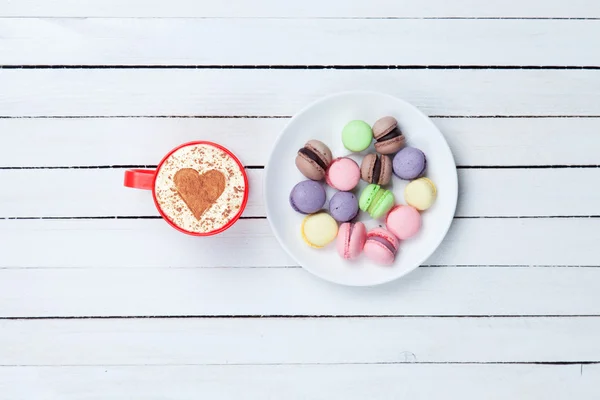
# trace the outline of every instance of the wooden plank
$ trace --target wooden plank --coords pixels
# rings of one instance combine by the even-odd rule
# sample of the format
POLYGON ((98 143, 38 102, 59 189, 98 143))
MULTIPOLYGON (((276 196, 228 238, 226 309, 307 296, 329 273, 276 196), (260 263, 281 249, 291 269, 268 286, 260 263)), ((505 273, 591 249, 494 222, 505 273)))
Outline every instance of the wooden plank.
MULTIPOLYGON (((322 281, 297 268, 122 268, 0 269, 0 300, 2 317, 81 316, 255 315, 522 315, 598 315, 600 268, 469 267, 457 268, 420 268, 403 279, 381 287, 353 289, 322 281)), ((111 254, 116 261, 122 257, 117 249, 106 246, 103 251, 111 254)), ((148 245, 144 251, 153 252, 156 247, 148 245)), ((65 246, 63 252, 76 250, 65 246)))
MULTIPOLYGON (((290 118, 157 118, 11 119, 0 119, 0 167, 22 167, 125 165, 156 165, 168 150, 182 143, 200 139, 219 142, 234 151, 246 165, 265 165, 273 142, 290 118)), ((445 135, 458 165, 471 166, 576 165, 600 165, 600 155, 596 149, 600 127, 600 118, 434 118, 433 121, 445 135), (565 135, 568 135, 568 146, 565 146, 565 135)))
MULTIPOLYGON (((278 244, 266 220, 240 220, 223 234, 202 239, 184 235, 174 230, 162 220, 84 220, 62 221, 0 221, 0 241, 3 250, 0 254, 0 267, 132 267, 136 266, 155 267, 226 267, 231 266, 254 267, 295 265, 278 244), (35 243, 37 252, 22 251, 28 243, 35 243), (145 250, 152 249, 151 255, 145 250), (64 256, 68 250, 69 256, 64 256)), ((151 203, 147 193, 139 193, 151 203)))
MULTIPOLYGON (((74 166, 123 165, 156 165, 168 151, 180 144, 196 140, 207 140, 217 142, 232 150, 245 165, 265 165, 271 148, 276 137, 288 122, 289 118, 138 118, 60 119, 0 119, 0 140, 0 160, 2 167, 35 166, 74 166)), ((592 132, 596 128, 590 127, 588 131, 583 127, 584 132, 592 132)), ((600 129, 600 118, 595 121, 600 129)), ((588 119, 576 119, 576 121, 588 121, 588 119)), ((574 133, 582 131, 575 128, 574 133)))
POLYGON ((0 376, 0 387, 9 398, 54 398, 58 392, 61 399, 103 398, 120 399, 143 398, 196 399, 200 397, 214 399, 287 399, 291 400, 344 398, 349 399, 379 399, 402 398, 420 399, 451 398, 502 400, 509 398, 545 398, 593 400, 597 399, 597 383, 600 378, 600 368, 596 365, 432 365, 397 364, 392 365, 228 366, 153 366, 37 367, 4 367, 0 376))
MULTIPOLYGON (((456 215, 460 217, 533 216, 584 216, 599 215, 600 193, 590 182, 600 181, 600 168, 552 169, 459 169, 459 201, 456 215), (572 200, 575 193, 578 201, 572 200)), ((124 168, 107 169, 28 169, 0 170, 0 182, 5 187, 20 189, 5 192, 0 198, 0 218, 17 217, 60 217, 159 216, 149 192, 127 189, 122 186, 124 168)), ((251 191, 248 204, 243 215, 247 217, 266 216, 263 194, 264 170, 247 169, 251 191)), ((396 186, 397 202, 404 203, 402 186, 396 186)))
POLYGON ((528 115, 541 116, 600 116, 600 73, 592 70, 332 70, 239 70, 225 69, 191 70, 152 69, 136 70, 104 69, 44 70, 0 70, 0 116, 117 116, 121 115, 220 116, 258 115, 263 116, 289 116, 299 111, 309 103, 325 95, 345 90, 379 90, 405 99, 430 115, 463 116, 528 115))
POLYGON ((586 0, 574 0, 567 2, 556 0, 549 1, 537 0, 522 1, 508 0, 496 4, 474 0, 464 0, 449 2, 442 0, 429 0, 416 2, 405 0, 392 2, 384 0, 366 0, 349 2, 340 0, 323 2, 315 0, 306 0, 302 2, 282 2, 274 0, 260 0, 249 3, 243 0, 235 0, 224 2, 199 2, 192 0, 173 0, 167 3, 161 2, 149 2, 142 0, 129 0, 125 2, 117 0, 90 0, 83 2, 76 0, 61 0, 49 2, 41 0, 21 0, 17 1, 3 0, 0 4, 0 15, 15 17, 153 17, 157 18, 174 17, 215 17, 219 18, 274 17, 296 18, 343 17, 403 17, 484 17, 587 18, 600 17, 600 8, 597 2, 586 0))
POLYGON ((421 363, 583 362, 600 361, 600 347, 596 344, 600 331, 600 317, 572 318, 525 318, 301 318, 149 319, 77 320, 0 320, 0 339, 11 346, 3 347, 0 357, 4 366, 49 366, 138 365, 301 364, 421 363))
POLYGON ((283 65, 412 65, 593 66, 600 64, 600 55, 592 41, 582 39, 600 36, 600 25, 596 21, 578 20, 390 19, 329 19, 317 21, 309 19, 152 19, 117 18, 109 19, 52 19, 13 18, 1 20, 3 33, 0 37, 0 64, 8 65, 283 65))
MULTIPOLYGON (((274 237, 266 220, 241 220, 223 234, 208 238, 199 238, 182 235, 171 228, 162 220, 71 220, 63 221, 41 220, 22 221, 0 220, 0 268, 63 268, 159 267, 198 268, 227 267, 276 267, 297 265, 287 256, 274 237), (35 251, 28 250, 35 244, 35 251)), ((600 219, 594 218, 555 219, 536 218, 532 219, 456 219, 444 241, 425 265, 554 265, 593 266, 600 265, 600 260, 596 248, 599 238, 600 219), (540 246, 532 245, 534 239, 540 246)))
MULTIPOLYGON (((20 190, 5 192, 0 199, 0 209, 7 208, 0 213, 0 217, 24 217, 49 216, 89 217, 100 216, 158 216, 159 214, 154 205, 151 192, 142 190, 132 190, 123 186, 124 168, 113 169, 19 170, 0 170, 0 182, 20 190)), ((247 217, 265 216, 264 202, 262 197, 263 177, 263 170, 247 170, 250 190, 249 201, 243 215, 247 217)))

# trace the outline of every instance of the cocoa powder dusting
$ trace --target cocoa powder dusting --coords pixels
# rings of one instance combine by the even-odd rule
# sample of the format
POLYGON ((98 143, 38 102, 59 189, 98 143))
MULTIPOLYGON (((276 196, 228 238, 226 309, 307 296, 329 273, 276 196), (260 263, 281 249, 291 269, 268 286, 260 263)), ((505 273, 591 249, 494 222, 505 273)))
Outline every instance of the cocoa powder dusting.
POLYGON ((232 216, 237 214, 243 202, 244 184, 243 174, 234 160, 221 150, 208 145, 191 145, 180 149, 173 153, 163 164, 157 173, 155 189, 156 199, 160 207, 170 221, 185 230, 192 232, 208 232, 216 230, 229 222, 232 216), (214 192, 215 187, 221 190, 218 196, 214 192), (182 176, 178 174, 183 170, 187 170, 182 176), (217 178, 221 183, 215 182, 217 178), (217 174, 221 177, 216 178, 217 174))

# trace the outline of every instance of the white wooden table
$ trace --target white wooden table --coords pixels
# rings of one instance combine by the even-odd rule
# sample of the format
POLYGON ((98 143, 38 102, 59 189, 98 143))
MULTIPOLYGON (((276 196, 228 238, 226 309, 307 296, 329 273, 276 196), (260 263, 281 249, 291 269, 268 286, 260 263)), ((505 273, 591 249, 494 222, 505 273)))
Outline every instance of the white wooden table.
POLYGON ((0 0, 0 399, 600 399, 600 4, 597 0, 419 1, 362 0, 242 1, 0 0), (272 142, 292 114, 319 96, 350 89, 380 90, 404 98, 431 116, 449 141, 458 164, 460 195, 455 221, 445 242, 423 267, 393 284, 372 288, 342 288, 314 278, 291 261, 271 234, 261 197, 263 169, 272 142), (252 191, 243 219, 223 235, 206 239, 187 237, 171 229, 158 216, 149 194, 121 187, 124 168, 154 165, 172 147, 193 139, 215 140, 234 150, 247 165, 252 191))

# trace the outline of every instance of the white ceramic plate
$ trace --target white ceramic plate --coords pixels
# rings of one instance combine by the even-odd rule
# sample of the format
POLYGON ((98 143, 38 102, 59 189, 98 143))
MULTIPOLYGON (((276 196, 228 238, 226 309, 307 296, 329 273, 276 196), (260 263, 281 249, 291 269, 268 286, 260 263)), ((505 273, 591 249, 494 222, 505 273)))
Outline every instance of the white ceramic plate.
MULTIPOLYGON (((457 176, 456 167, 449 147, 441 133, 428 117, 407 102, 386 94, 360 91, 339 93, 316 101, 292 118, 275 143, 266 168, 264 189, 267 217, 277 239, 292 258, 308 271, 326 280, 344 285, 359 286, 376 285, 394 280, 417 268, 434 252, 446 234, 453 219, 457 201, 457 176), (363 154, 352 154, 342 146, 341 131, 347 122, 357 119, 363 120, 372 125, 377 119, 389 115, 394 116, 407 139, 408 145, 419 148, 426 154, 428 163, 426 174, 437 185, 438 195, 436 202, 430 209, 422 213, 423 221, 422 229, 415 237, 401 242, 394 266, 378 266, 363 256, 353 261, 344 260, 337 255, 334 242, 322 249, 313 249, 306 245, 301 238, 300 227, 304 216, 294 211, 289 204, 289 194, 295 184, 305 179, 295 166, 295 158, 298 150, 310 139, 319 139, 331 148, 334 157, 349 156, 360 164, 363 154)), ((393 176, 390 188, 395 193, 396 203, 405 204, 403 192, 407 182, 393 176)), ((358 219, 366 224, 367 229, 385 225, 384 221, 372 220, 367 213, 361 211, 358 219)), ((354 191, 358 196, 366 184, 363 180, 354 191)), ((329 200, 336 191, 328 187, 327 192, 329 200)), ((374 151, 371 146, 364 154, 374 151)))

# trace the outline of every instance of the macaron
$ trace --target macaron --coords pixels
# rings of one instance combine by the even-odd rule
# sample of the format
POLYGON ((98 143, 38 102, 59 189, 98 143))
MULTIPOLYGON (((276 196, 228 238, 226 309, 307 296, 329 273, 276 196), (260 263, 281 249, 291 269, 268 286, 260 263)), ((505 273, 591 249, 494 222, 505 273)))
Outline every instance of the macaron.
POLYGON ((369 184, 363 191, 360 197, 359 204, 360 209, 370 214, 372 218, 377 219, 384 215, 393 207, 395 199, 393 193, 390 191, 382 188, 378 185, 374 184, 369 184))
POLYGON ((398 205, 391 210, 387 216, 386 221, 387 229, 399 239, 404 240, 414 236, 420 229, 422 221, 419 211, 415 207, 404 205, 398 205))
POLYGON ((338 253, 343 259, 354 259, 358 257, 362 251, 366 240, 367 235, 365 226, 361 221, 356 223, 343 223, 339 228, 339 229, 336 241, 336 245, 338 253))
POLYGON ((305 214, 310 214, 319 211, 324 205, 326 201, 326 193, 322 184, 316 181, 310 180, 305 180, 295 185, 290 193, 289 200, 291 207, 296 211, 305 214))
POLYGON ((328 185, 335 189, 342 191, 348 191, 353 189, 357 185, 360 180, 361 175, 359 165, 353 160, 346 157, 338 158, 332 161, 326 173, 326 181, 328 185))
POLYGON ((310 140, 298 151, 295 162, 297 167, 304 176, 313 180, 321 180, 325 177, 326 171, 332 159, 332 153, 328 146, 317 140, 310 140))
POLYGON ((373 139, 373 133, 370 125, 363 121, 359 120, 354 120, 346 124, 342 131, 342 141, 345 148, 354 152, 361 152, 369 147, 373 139))
POLYGON ((437 194, 437 190, 435 184, 429 179, 424 177, 410 182, 405 188, 404 196, 407 203, 418 210, 423 211, 429 208, 435 201, 437 194))
POLYGON ((311 214, 304 218, 301 227, 301 234, 305 243, 314 248, 320 248, 324 247, 336 238, 338 231, 338 226, 336 221, 328 214, 324 212, 319 212, 321 213, 311 214))
POLYGON ((336 192, 331 199, 329 203, 329 212, 332 217, 339 222, 346 222, 352 220, 358 215, 359 209, 358 200, 354 194, 350 192, 336 192))
POLYGON ((367 233, 367 238, 363 250, 366 256, 373 261, 382 265, 391 265, 394 261, 399 245, 398 239, 390 232, 382 228, 375 228, 367 233))
POLYGON ((412 180, 421 176, 426 169, 427 163, 425 154, 419 149, 412 147, 405 147, 394 156, 393 163, 393 172, 400 178, 406 180, 412 180))
POLYGON ((376 121, 372 128, 374 139, 375 137, 376 142, 374 146, 376 151, 381 154, 394 154, 405 146, 406 141, 405 137, 397 126, 398 124, 396 119, 390 116, 386 116, 376 121))
POLYGON ((389 183, 392 173, 392 161, 389 156, 372 153, 364 157, 360 167, 361 177, 365 182, 381 185, 385 185, 389 183))

